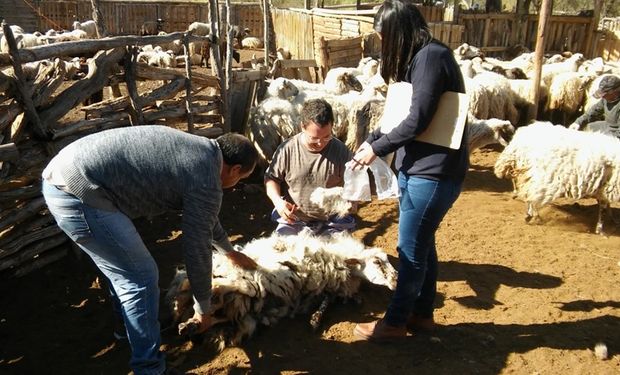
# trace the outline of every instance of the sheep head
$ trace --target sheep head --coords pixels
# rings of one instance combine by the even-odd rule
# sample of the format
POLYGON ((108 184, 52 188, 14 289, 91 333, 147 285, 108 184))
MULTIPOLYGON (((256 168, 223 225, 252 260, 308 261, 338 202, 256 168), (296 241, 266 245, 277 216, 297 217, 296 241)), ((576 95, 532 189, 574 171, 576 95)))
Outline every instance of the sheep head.
POLYGON ((359 80, 352 74, 348 72, 344 72, 343 74, 338 77, 338 87, 342 88, 340 92, 344 93, 348 92, 352 90, 360 92, 363 90, 363 87, 359 80))
POLYGON ((395 290, 398 274, 396 270, 391 264, 388 259, 387 254, 380 249, 376 248, 370 248, 362 251, 358 257, 350 258, 346 259, 345 263, 349 266, 353 275, 360 277, 376 285, 380 285, 388 287, 391 290, 395 290))

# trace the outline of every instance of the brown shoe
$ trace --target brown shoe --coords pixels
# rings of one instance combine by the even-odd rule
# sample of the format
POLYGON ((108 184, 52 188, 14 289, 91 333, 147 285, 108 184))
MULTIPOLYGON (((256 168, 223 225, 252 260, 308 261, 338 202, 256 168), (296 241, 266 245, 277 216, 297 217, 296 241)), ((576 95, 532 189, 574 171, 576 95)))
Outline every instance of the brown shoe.
POLYGON ((356 325, 353 334, 357 337, 365 340, 376 341, 388 341, 406 337, 407 333, 405 326, 399 327, 390 326, 382 320, 384 319, 379 319, 379 320, 367 323, 361 323, 356 325))
POLYGON ((406 327, 409 332, 431 332, 436 329, 436 325, 433 318, 424 318, 415 314, 410 316, 407 322, 406 327))

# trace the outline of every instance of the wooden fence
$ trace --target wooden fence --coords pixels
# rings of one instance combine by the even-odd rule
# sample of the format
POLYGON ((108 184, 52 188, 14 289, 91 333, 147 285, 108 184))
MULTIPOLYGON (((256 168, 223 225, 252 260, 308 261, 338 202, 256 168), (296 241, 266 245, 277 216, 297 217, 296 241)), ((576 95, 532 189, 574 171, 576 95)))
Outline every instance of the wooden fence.
MULTIPOLYGON (((493 14, 461 14, 458 19, 458 23, 464 26, 464 33, 462 41, 481 48, 489 54, 502 54, 518 44, 533 51, 536 45, 538 15, 521 16, 516 14, 500 13, 493 14)), ((565 51, 579 52, 588 57, 592 55, 592 41, 595 31, 592 17, 566 16, 551 16, 547 29, 545 51, 549 53, 557 53, 565 51)))
MULTIPOLYGON (((114 35, 138 35, 142 23, 146 21, 154 21, 159 18, 164 19, 164 30, 168 32, 183 31, 187 29, 188 25, 195 21, 207 22, 209 9, 208 2, 165 2, 160 1, 146 2, 112 1, 101 1, 100 7, 108 32, 114 35)), ((92 10, 90 2, 72 0, 68 1, 48 1, 44 0, 39 3, 38 11, 40 15, 38 23, 38 31, 44 31, 50 29, 70 29, 73 22, 77 20, 82 21, 92 18, 92 10)), ((251 29, 253 36, 263 37, 263 17, 260 5, 256 3, 236 3, 231 5, 231 22, 251 29)), ((220 16, 222 20, 226 19, 226 12, 224 6, 220 6, 220 16)))
MULTIPOLYGON (((373 19, 375 11, 371 10, 351 11, 316 9, 311 10, 299 9, 272 9, 276 46, 289 48, 294 59, 319 59, 321 38, 327 41, 363 37, 362 46, 364 55, 379 57, 380 43, 373 30, 373 19)), ((463 26, 440 22, 435 23, 429 22, 430 29, 436 37, 453 48, 462 43, 463 26)), ((347 66, 360 61, 345 63, 340 60, 330 60, 340 62, 333 66, 347 66)))

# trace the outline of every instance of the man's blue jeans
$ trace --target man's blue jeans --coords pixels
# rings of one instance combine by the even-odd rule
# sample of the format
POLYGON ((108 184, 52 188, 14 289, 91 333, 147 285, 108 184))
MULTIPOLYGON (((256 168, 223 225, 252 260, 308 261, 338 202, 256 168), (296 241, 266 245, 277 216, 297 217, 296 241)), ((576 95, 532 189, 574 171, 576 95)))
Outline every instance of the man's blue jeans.
POLYGON ((412 312, 422 317, 429 318, 433 316, 433 303, 436 295, 437 267, 438 263, 435 242, 435 233, 445 215, 459 196, 462 184, 451 180, 438 181, 407 175, 401 172, 398 177, 398 181, 401 194, 399 205, 399 232, 398 249, 400 264, 397 285, 384 319, 391 326, 404 326, 412 312))
POLYGON ((325 221, 315 221, 307 223, 302 221, 297 221, 290 223, 281 218, 277 210, 272 209, 271 220, 278 224, 274 232, 276 234, 285 236, 290 235, 298 235, 304 228, 308 228, 316 235, 332 235, 336 233, 345 231, 352 232, 356 227, 356 219, 351 215, 347 215, 343 217, 331 216, 325 221))
POLYGON ((85 252, 90 256, 96 265, 109 280, 111 284, 111 292, 121 305, 123 317, 132 351, 130 365, 136 375, 149 374, 162 374, 165 370, 165 357, 159 350, 161 341, 158 317, 159 305, 158 269, 155 261, 148 251, 131 220, 121 212, 97 209, 84 204, 76 197, 44 181, 43 186, 43 193, 45 200, 59 227, 85 252))

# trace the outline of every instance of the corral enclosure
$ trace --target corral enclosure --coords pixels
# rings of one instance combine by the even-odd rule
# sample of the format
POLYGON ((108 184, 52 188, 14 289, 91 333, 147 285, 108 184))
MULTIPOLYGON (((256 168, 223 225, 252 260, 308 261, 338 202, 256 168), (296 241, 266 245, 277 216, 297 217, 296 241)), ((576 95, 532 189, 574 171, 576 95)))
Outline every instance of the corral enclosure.
MULTIPOLYGON (((390 295, 386 290, 370 287, 363 289, 364 305, 336 306, 322 331, 311 334, 304 319, 286 320, 276 327, 264 327, 242 347, 228 349, 218 356, 206 345, 191 344, 167 330, 163 338, 170 361, 183 370, 197 374, 244 373, 365 373, 369 374, 504 373, 616 373, 620 367, 618 354, 619 294, 611 280, 618 279, 618 229, 612 227, 607 239, 591 233, 597 209, 591 200, 574 204, 562 201, 543 210, 543 225, 526 225, 523 220, 524 203, 512 199, 510 182, 496 179, 492 171, 497 149, 484 149, 475 152, 463 193, 438 232, 440 275, 437 321, 445 327, 435 336, 415 336, 396 346, 379 346, 355 342, 351 334, 354 324, 382 315, 390 295), (611 353, 609 361, 597 360, 592 351, 598 341, 608 344, 611 353)), ((105 289, 89 259, 74 257, 65 237, 43 213, 39 182, 40 169, 54 152, 24 136, 25 116, 16 101, 1 107, 0 124, 5 140, 16 142, 21 158, 16 172, 29 172, 22 176, 13 175, 15 166, 2 168, 0 234, 11 222, 26 223, 2 243, 0 255, 1 270, 23 278, 2 281, 0 324, 0 371, 13 374, 57 372, 113 374, 127 372, 128 347, 112 338, 111 310, 105 289), (64 260, 36 272, 29 272, 60 258, 64 260), (28 228, 38 228, 27 236, 28 228)), ((299 49, 294 58, 318 60, 328 67, 356 64, 361 55, 376 54, 377 40, 363 35, 371 23, 371 13, 348 14, 344 12, 273 9, 274 28, 277 44, 299 49), (294 33, 276 30, 288 19, 293 27, 303 24, 294 33)), ((244 184, 226 194, 221 221, 235 243, 243 243, 273 230, 269 217, 271 206, 260 187, 244 184)), ((137 225, 161 267, 160 287, 166 288, 175 264, 181 262, 179 216, 171 215, 151 221, 141 220, 137 225)), ((375 201, 361 205, 359 230, 354 234, 367 244, 382 247, 396 264, 397 202, 375 201)), ((136 78, 150 78, 138 85, 139 93, 152 103, 158 100, 166 87, 183 96, 181 85, 185 74, 145 67, 136 71, 136 78)), ((439 10, 428 15, 435 35, 454 48, 463 41, 466 26, 441 22, 439 10)), ((183 100, 163 99, 163 107, 145 109, 145 116, 173 126, 171 111, 184 123, 183 100)), ((511 38, 493 31, 501 22, 482 20, 481 37, 488 33, 487 39, 499 54, 511 38)), ((265 76, 258 72, 239 72, 234 85, 245 86, 238 100, 245 108, 251 87, 265 76)), ((102 119, 129 124, 127 101, 107 113, 97 106, 89 108, 102 119)), ((180 4, 161 9, 150 3, 149 17, 176 8, 179 31, 191 22, 180 4)), ((219 85, 205 68, 194 72, 194 83, 215 88, 219 85)), ((262 36, 262 13, 254 3, 245 14, 260 26, 249 26, 262 36)), ((97 131, 106 127, 82 118, 78 103, 70 119, 97 131)), ((563 40, 570 27, 557 27, 555 42, 563 40)), ((608 36, 607 57, 617 60, 617 52, 608 36)), ((130 30, 145 19, 139 21, 116 24, 130 30)), ((198 93, 207 102, 217 102, 217 97, 198 93)), ((50 83, 43 72, 37 87, 50 83)), ((72 20, 59 10, 58 14, 69 26, 72 20)), ((233 20, 247 27, 250 22, 233 16, 233 20)), ((84 19, 90 18, 90 6, 83 7, 84 19)), ((215 124, 220 113, 207 115, 215 124)), ((124 13, 131 12, 121 6, 114 12, 124 13)), ((69 140, 60 138, 57 147, 69 140)), ((575 21, 577 29, 586 23, 575 21)), ((114 51, 115 59, 124 52, 114 51)))

